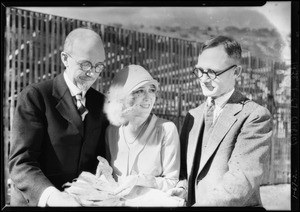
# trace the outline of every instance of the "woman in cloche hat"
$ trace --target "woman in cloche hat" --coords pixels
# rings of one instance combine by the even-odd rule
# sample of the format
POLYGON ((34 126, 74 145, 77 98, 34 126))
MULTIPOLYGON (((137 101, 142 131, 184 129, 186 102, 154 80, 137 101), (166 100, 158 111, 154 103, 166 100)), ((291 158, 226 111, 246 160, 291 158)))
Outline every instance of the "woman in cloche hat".
POLYGON ((120 185, 118 189, 120 191, 127 188, 131 188, 135 185, 154 188, 165 191, 175 187, 179 177, 180 161, 180 148, 178 131, 174 123, 158 117, 151 112, 155 102, 158 89, 158 82, 152 78, 148 71, 141 66, 137 65, 130 65, 117 72, 108 90, 104 110, 111 124, 106 130, 107 159, 113 170, 113 177, 120 185))

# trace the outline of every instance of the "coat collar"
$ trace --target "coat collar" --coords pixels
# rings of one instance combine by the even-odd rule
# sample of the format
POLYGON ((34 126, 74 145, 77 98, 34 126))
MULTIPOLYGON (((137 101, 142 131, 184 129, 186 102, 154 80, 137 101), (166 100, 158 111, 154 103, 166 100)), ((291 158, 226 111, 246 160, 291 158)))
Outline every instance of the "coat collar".
MULTIPOLYGON (((216 123, 209 139, 208 144, 209 144, 201 157, 200 165, 199 167, 198 174, 199 174, 209 159, 213 154, 221 142, 224 137, 230 129, 231 127, 237 120, 236 116, 242 109, 244 104, 248 99, 239 92, 235 90, 224 107, 223 111, 220 115, 216 123)), ((193 161, 198 140, 200 130, 203 125, 204 111, 205 107, 205 103, 193 110, 192 109, 191 115, 193 115, 195 119, 195 123, 193 128, 191 131, 189 136, 188 155, 191 155, 187 162, 187 166, 189 164, 193 164, 193 161)), ((191 170, 191 165, 188 168, 189 174, 191 170)))
POLYGON ((190 114, 193 116, 194 120, 194 124, 189 134, 188 140, 187 153, 187 173, 189 174, 191 171, 192 167, 194 163, 194 158, 196 149, 200 134, 200 131, 203 126, 204 116, 204 110, 206 106, 206 103, 201 104, 201 105, 194 109, 190 110, 190 114))

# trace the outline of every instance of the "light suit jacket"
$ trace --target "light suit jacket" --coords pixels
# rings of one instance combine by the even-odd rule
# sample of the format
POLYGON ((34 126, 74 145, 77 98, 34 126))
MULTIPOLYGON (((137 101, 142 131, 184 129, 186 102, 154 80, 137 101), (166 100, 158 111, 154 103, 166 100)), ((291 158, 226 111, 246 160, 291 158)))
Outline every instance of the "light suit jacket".
MULTIPOLYGON (((268 158, 272 132, 272 128, 271 115, 267 109, 248 99, 236 90, 230 98, 219 117, 215 122, 213 130, 207 143, 208 145, 201 156, 200 163, 195 183, 195 193, 191 193, 190 188, 188 190, 188 195, 195 195, 196 206, 261 206, 261 201, 259 189, 264 175, 267 170, 266 162, 268 158)), ((190 110, 185 119, 180 138, 182 151, 181 166, 181 179, 189 179, 194 161, 196 147, 199 137, 199 132, 204 122, 205 104, 201 104, 197 108, 190 110)), ((199 142, 202 142, 200 138, 199 142)))
POLYGON ((85 118, 85 122, 83 123, 62 74, 53 79, 36 84, 32 84, 27 87, 19 94, 15 111, 13 126, 12 130, 11 149, 9 159, 9 168, 10 176, 15 185, 12 189, 11 194, 11 205, 16 206, 37 206, 40 197, 45 188, 52 186, 62 190, 62 184, 71 181, 75 178, 83 171, 95 172, 98 162, 96 157, 99 155, 105 156, 105 131, 108 125, 108 121, 102 111, 104 100, 104 95, 95 90, 90 88, 86 94, 86 106, 89 111, 85 118))
POLYGON ((107 157, 109 162, 113 168, 113 174, 116 179, 129 175, 142 174, 154 176, 158 187, 156 188, 165 191, 174 187, 178 181, 180 168, 180 147, 178 131, 174 123, 170 121, 160 118, 159 118, 153 114, 148 126, 137 139, 131 149, 129 149, 124 139, 122 128, 111 125, 107 128, 106 138, 107 150, 107 157))

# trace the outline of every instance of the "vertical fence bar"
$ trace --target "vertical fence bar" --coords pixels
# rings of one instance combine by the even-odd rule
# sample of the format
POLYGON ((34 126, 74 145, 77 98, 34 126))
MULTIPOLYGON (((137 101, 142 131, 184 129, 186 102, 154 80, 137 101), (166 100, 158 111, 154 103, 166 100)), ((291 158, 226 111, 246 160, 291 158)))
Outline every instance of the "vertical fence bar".
POLYGON ((27 65, 28 61, 27 62, 28 56, 28 54, 27 54, 29 50, 28 49, 29 42, 27 37, 29 37, 28 33, 30 33, 30 31, 28 29, 28 23, 27 19, 28 19, 27 11, 23 11, 22 20, 24 20, 24 24, 22 24, 22 28, 23 42, 22 42, 24 46, 23 56, 22 63, 23 76, 22 87, 20 88, 22 91, 22 88, 29 84, 30 77, 31 73, 32 70, 27 69, 27 65))
POLYGON ((62 72, 60 64, 62 63, 60 58, 60 54, 62 50, 62 43, 61 36, 62 38, 61 31, 61 19, 60 17, 56 17, 56 31, 55 35, 56 45, 55 49, 56 53, 55 62, 55 69, 58 75, 59 74, 62 72))
MULTIPOLYGON (((16 92, 19 93, 21 89, 21 77, 22 77, 26 78, 24 69, 21 67, 22 55, 22 49, 24 49, 24 43, 22 46, 22 40, 23 36, 22 29, 22 12, 21 10, 17 10, 17 20, 18 25, 16 26, 17 34, 17 45, 15 50, 15 54, 17 55, 16 78, 17 83, 16 86, 16 92), (22 76, 21 74, 22 72, 22 76)), ((26 82, 26 79, 25 80, 26 82)))
MULTIPOLYGON (((33 83, 34 79, 34 73, 33 66, 34 62, 33 55, 33 23, 34 23, 33 16, 34 18, 33 12, 29 12, 29 29, 28 38, 24 39, 28 42, 29 48, 29 57, 27 62, 26 63, 26 67, 30 68, 29 69, 29 84, 33 83)), ((28 18, 26 17, 25 17, 26 19, 28 18)))
POLYGON ((56 74, 55 65, 55 58, 56 52, 55 43, 58 43, 56 42, 55 41, 55 36, 56 30, 55 23, 56 18, 55 16, 51 16, 50 22, 51 26, 50 31, 49 33, 51 37, 50 38, 50 60, 51 60, 50 64, 50 68, 51 72, 50 73, 50 77, 51 79, 54 78, 57 73, 56 74))
MULTIPOLYGON (((153 52, 154 64, 157 75, 161 75, 160 71, 159 62, 159 58, 158 53, 159 55, 158 42, 158 35, 155 35, 153 36, 154 42, 153 46, 154 50, 153 52)), ((160 109, 162 108, 163 101, 165 89, 165 87, 162 87, 161 92, 161 96, 159 102, 159 104, 157 108, 157 113, 160 113, 160 109)), ((160 83, 162 83, 161 79, 160 78, 160 83)))
POLYGON ((45 54, 44 56, 45 48, 45 35, 46 37, 45 33, 44 28, 45 23, 44 22, 45 17, 42 13, 40 16, 41 26, 40 24, 40 29, 41 35, 40 33, 40 38, 39 38, 41 42, 39 43, 41 44, 40 47, 40 56, 39 54, 40 58, 40 80, 42 80, 42 82, 45 78, 45 69, 44 58, 45 54))
POLYGON ((118 64, 119 66, 118 62, 119 52, 118 39, 117 34, 118 36, 118 28, 112 28, 111 27, 112 31, 113 40, 112 40, 114 48, 113 47, 114 56, 113 58, 114 62, 113 71, 115 74, 116 70, 118 70, 119 69, 118 64))
POLYGON ((123 52, 122 63, 121 68, 122 68, 127 65, 126 59, 127 61, 127 55, 128 49, 126 36, 127 34, 125 29, 121 28, 120 30, 122 31, 120 31, 121 35, 122 47, 123 50, 121 51, 123 52))
POLYGON ((167 94, 165 99, 164 97, 163 109, 162 114, 165 114, 169 107, 169 102, 170 96, 168 92, 167 75, 168 74, 166 70, 167 60, 167 38, 163 36, 161 36, 161 46, 162 44, 161 53, 161 61, 162 63, 160 72, 162 73, 163 80, 163 84, 166 85, 165 94, 167 94))
POLYGON ((144 32, 142 35, 143 35, 142 39, 143 45, 142 44, 143 58, 143 65, 147 67, 145 67, 152 75, 152 70, 149 69, 149 60, 148 51, 149 53, 147 42, 147 36, 144 32))
MULTIPOLYGON (((101 77, 97 79, 99 80, 97 82, 99 85, 99 90, 100 92, 104 92, 104 84, 103 86, 104 82, 104 75, 107 71, 107 53, 105 50, 105 59, 106 57, 105 61, 106 69, 101 73, 101 77)), ((99 25, 99 30, 103 44, 105 49, 107 48, 105 48, 104 35, 104 27, 103 25, 99 25)))
POLYGON ((113 76, 113 67, 114 63, 113 65, 113 60, 115 53, 113 51, 113 44, 112 40, 113 40, 111 29, 111 27, 107 27, 106 29, 108 30, 107 33, 108 37, 109 51, 110 59, 109 57, 110 65, 110 71, 108 73, 108 79, 111 80, 113 76))
POLYGON ((39 74, 38 70, 40 69, 39 60, 40 62, 40 57, 39 52, 40 54, 40 48, 38 48, 39 41, 38 38, 40 35, 39 25, 40 23, 39 15, 38 13, 34 13, 35 21, 34 35, 35 35, 33 39, 34 49, 34 82, 38 82, 40 77, 39 74))
POLYGON ((11 76, 10 87, 10 109, 10 129, 12 129, 12 122, 15 105, 15 86, 16 68, 16 34, 17 36, 16 29, 16 10, 14 9, 12 9, 12 26, 11 30, 12 34, 12 39, 11 43, 12 43, 11 49, 12 59, 12 63, 10 71, 11 76))
POLYGON ((158 55, 160 63, 159 64, 159 73, 161 77, 161 82, 164 86, 164 98, 162 100, 162 107, 159 113, 162 114, 168 113, 166 111, 166 109, 168 105, 168 96, 166 92, 167 90, 167 88, 165 80, 165 71, 161 71, 164 69, 165 62, 164 64, 165 54, 164 41, 164 37, 160 36, 159 37, 159 49, 158 47, 159 52, 158 55))
MULTIPOLYGON (((172 56, 172 52, 173 48, 172 41, 174 39, 170 38, 167 38, 167 43, 166 41, 167 46, 166 51, 167 58, 166 58, 167 63, 166 72, 166 83, 168 91, 168 93, 171 93, 172 91, 171 87, 174 83, 174 78, 176 81, 176 76, 175 76, 173 71, 172 56)), ((172 120, 175 124, 176 122, 175 123, 173 118, 172 120)), ((169 97, 168 100, 169 101, 170 101, 169 97)))
MULTIPOLYGON (((61 21, 61 33, 62 31, 61 36, 62 52, 64 49, 64 42, 66 38, 67 31, 66 26, 67 28, 66 22, 66 18, 62 18, 61 21)), ((65 68, 63 63, 61 62, 60 64, 61 70, 64 70, 65 68)))
POLYGON ((4 76, 5 77, 4 86, 5 84, 4 103, 4 108, 3 112, 4 118, 4 161, 5 165, 4 176, 5 182, 4 180, 5 190, 4 192, 5 196, 5 204, 9 204, 10 200, 8 192, 8 188, 7 179, 9 178, 8 167, 6 164, 8 163, 8 158, 10 150, 10 133, 9 135, 10 129, 10 124, 9 120, 10 116, 9 117, 10 107, 9 101, 10 89, 9 85, 10 83, 10 61, 13 59, 9 56, 14 56, 12 55, 11 46, 11 39, 12 41, 11 29, 10 24, 11 26, 11 10, 10 8, 6 8, 6 21, 5 42, 5 48, 6 60, 4 76))
POLYGON ((49 32, 49 22, 51 19, 52 15, 45 15, 44 19, 45 21, 45 55, 44 53, 45 61, 45 80, 49 79, 49 73, 50 75, 49 71, 50 67, 49 60, 50 62, 49 58, 51 53, 49 51, 50 42, 49 35, 50 35, 49 32))

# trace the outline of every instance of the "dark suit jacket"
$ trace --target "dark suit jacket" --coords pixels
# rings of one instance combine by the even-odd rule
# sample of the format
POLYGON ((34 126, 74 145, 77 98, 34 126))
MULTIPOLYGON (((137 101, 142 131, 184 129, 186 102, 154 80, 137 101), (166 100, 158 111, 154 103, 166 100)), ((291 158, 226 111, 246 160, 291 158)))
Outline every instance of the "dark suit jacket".
MULTIPOLYGON (((208 140, 208 145, 201 156, 199 168, 197 172, 195 184, 195 193, 191 193, 191 188, 188 188, 188 195, 195 195, 196 205, 203 206, 261 206, 261 201, 259 189, 263 176, 267 171, 266 161, 267 161, 271 142, 272 128, 271 115, 267 109, 248 99, 236 90, 230 98, 216 122, 208 140)), ((203 142, 199 137, 199 132, 204 122, 205 104, 201 104, 200 106, 194 109, 190 110, 185 119, 180 138, 181 142, 181 153, 182 157, 181 170, 181 178, 189 179, 194 161, 196 146, 198 141, 203 142)))
POLYGON ((108 124, 106 117, 102 111, 105 96, 92 88, 89 89, 86 95, 86 106, 89 111, 83 123, 62 74, 51 80, 36 84, 32 84, 27 87, 19 94, 13 122, 11 145, 11 150, 9 160, 9 168, 10 176, 14 184, 11 194, 11 205, 23 205, 36 206, 43 191, 49 186, 54 186, 61 190, 64 183, 72 181, 75 178, 83 171, 95 172, 98 162, 96 157, 99 155, 104 156, 105 150, 105 131, 108 124))

